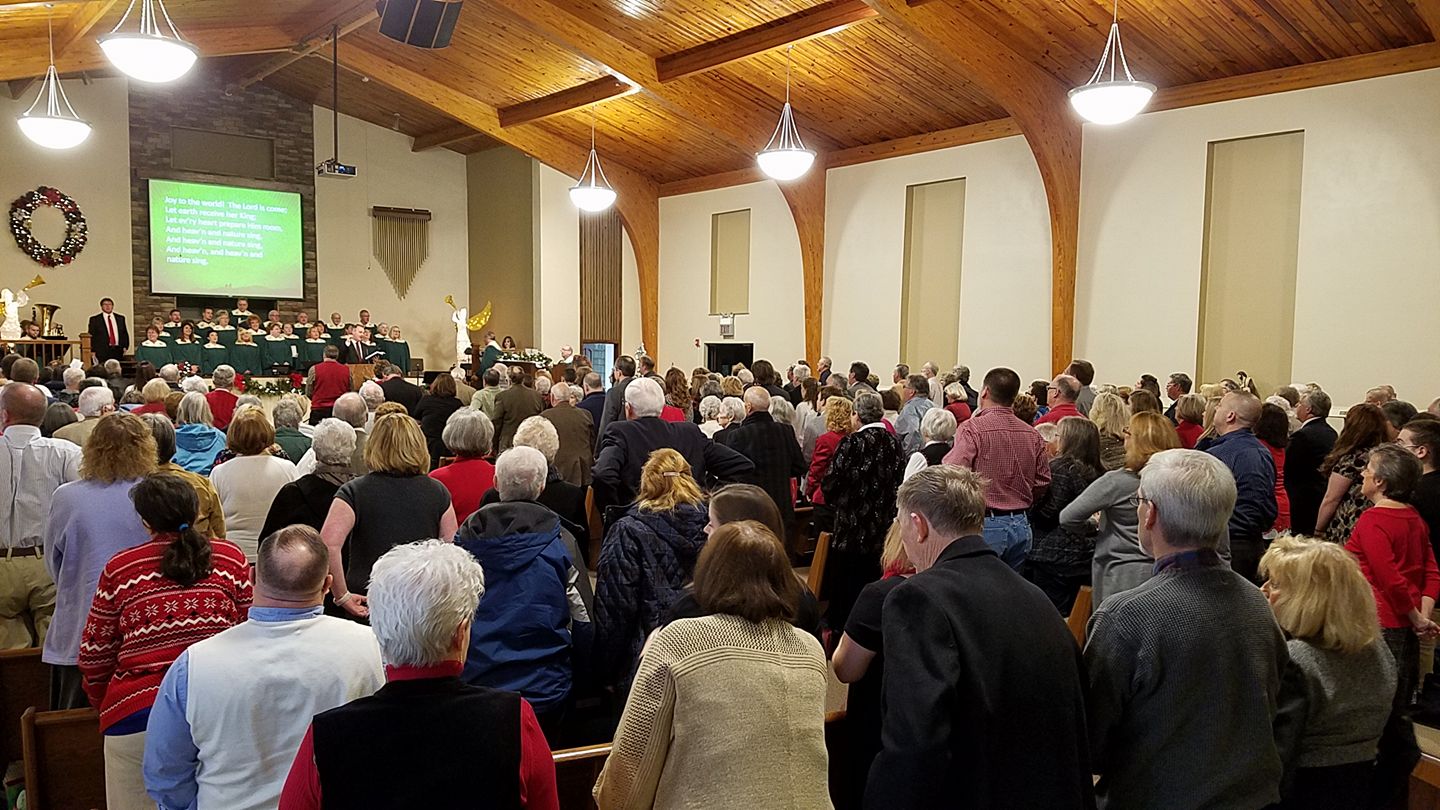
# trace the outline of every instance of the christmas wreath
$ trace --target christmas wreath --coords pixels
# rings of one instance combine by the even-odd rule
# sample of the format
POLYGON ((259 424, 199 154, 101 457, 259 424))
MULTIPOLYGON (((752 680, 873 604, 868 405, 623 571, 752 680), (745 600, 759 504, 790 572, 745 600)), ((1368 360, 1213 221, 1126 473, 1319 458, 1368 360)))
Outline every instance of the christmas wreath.
POLYGON ((282 396, 287 394, 303 392, 303 377, 298 374, 292 374, 287 377, 279 378, 272 382, 258 380, 252 377, 247 378, 237 374, 237 380, 236 384, 244 393, 260 396, 282 396))
POLYGON ((87 224, 84 216, 74 199, 52 187, 42 186, 32 191, 27 192, 12 202, 10 210, 10 228, 18 247, 33 260, 45 267, 53 267, 70 264, 83 249, 87 240, 87 224), (66 222, 66 235, 59 248, 52 248, 39 242, 32 234, 32 215, 42 206, 50 206, 61 212, 66 222))
POLYGON ((499 362, 517 362, 532 363, 540 369, 548 369, 553 363, 552 359, 538 350, 532 349, 521 351, 502 351, 498 358, 499 362))

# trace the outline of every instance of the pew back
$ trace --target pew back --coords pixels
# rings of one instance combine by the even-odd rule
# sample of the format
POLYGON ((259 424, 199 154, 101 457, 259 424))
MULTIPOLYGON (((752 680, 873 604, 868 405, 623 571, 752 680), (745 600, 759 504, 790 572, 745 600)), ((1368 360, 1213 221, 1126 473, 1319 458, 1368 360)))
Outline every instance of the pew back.
POLYGON ((23 714, 21 724, 25 766, 25 786, 28 810, 81 810, 106 807, 103 755, 103 739, 99 731, 98 713, 92 709, 40 712, 29 709, 23 714))

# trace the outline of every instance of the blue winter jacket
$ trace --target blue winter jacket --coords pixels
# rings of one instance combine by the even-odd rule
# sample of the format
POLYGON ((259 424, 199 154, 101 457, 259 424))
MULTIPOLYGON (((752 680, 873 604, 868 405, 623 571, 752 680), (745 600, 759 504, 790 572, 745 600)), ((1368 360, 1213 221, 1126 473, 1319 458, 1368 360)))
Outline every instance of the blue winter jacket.
POLYGON ((185 470, 202 475, 207 475, 211 472, 218 454, 226 449, 227 438, 225 433, 215 428, 199 423, 180 424, 176 429, 176 447, 173 462, 185 470))

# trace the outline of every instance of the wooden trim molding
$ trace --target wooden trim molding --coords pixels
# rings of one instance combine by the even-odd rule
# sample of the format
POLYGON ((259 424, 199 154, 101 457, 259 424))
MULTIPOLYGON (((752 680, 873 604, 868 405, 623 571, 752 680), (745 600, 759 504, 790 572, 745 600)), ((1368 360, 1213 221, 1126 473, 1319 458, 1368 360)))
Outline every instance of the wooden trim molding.
POLYGON ((232 93, 250 86, 329 45, 332 28, 338 28, 338 36, 343 37, 368 25, 379 17, 373 2, 362 0, 337 14, 333 19, 309 33, 288 52, 268 59, 235 76, 227 85, 227 91, 232 93))
POLYGON ((657 61, 657 74, 662 83, 718 67, 770 50, 841 30, 857 23, 877 17, 878 13, 863 0, 831 0, 762 25, 757 26, 675 53, 660 57, 657 61))

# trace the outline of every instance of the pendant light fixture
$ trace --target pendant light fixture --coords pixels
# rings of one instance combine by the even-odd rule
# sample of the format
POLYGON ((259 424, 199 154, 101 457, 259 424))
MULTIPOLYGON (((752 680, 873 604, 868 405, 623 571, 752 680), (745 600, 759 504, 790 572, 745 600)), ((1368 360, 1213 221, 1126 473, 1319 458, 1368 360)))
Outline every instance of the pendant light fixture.
POLYGON ((99 39, 100 47, 113 65, 131 78, 150 83, 164 83, 176 80, 188 72, 198 58, 198 50, 182 38, 169 17, 162 0, 131 0, 125 14, 112 32, 99 39), (128 32, 123 30, 138 7, 138 26, 128 32))
POLYGON ((610 185, 603 172, 595 146, 595 109, 591 108, 591 146, 585 166, 576 185, 569 189, 569 195, 573 204, 584 211, 594 213, 606 210, 616 201, 617 193, 610 185))
POLYGON ((786 51, 786 85, 785 100, 777 127, 763 150, 757 154, 757 161, 760 168, 767 176, 778 181, 794 180, 805 174, 814 162, 816 153, 804 146, 795 123, 790 97, 792 44, 786 51))
MULTIPOLYGON (((54 62, 53 41, 53 23, 47 15, 47 27, 49 38, 49 65, 36 100, 25 113, 18 117, 18 124, 24 135, 39 146, 52 149, 67 149, 76 146, 88 138, 93 128, 89 123, 78 117, 63 91, 54 62), (46 102, 44 109, 37 112, 42 100, 46 102)), ((53 6, 47 3, 47 9, 53 10, 53 6)))
POLYGON ((1145 108, 1156 90, 1155 84, 1134 80, 1124 55, 1118 22, 1118 0, 1115 0, 1112 12, 1112 23, 1100 63, 1086 84, 1071 90, 1068 95, 1072 106, 1082 117, 1091 122, 1104 125, 1118 124, 1131 119, 1145 108), (1117 75, 1117 62, 1123 77, 1117 75), (1108 66, 1108 79, 1104 77, 1108 66))

